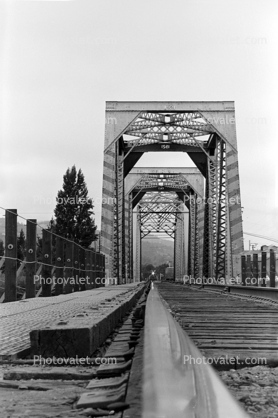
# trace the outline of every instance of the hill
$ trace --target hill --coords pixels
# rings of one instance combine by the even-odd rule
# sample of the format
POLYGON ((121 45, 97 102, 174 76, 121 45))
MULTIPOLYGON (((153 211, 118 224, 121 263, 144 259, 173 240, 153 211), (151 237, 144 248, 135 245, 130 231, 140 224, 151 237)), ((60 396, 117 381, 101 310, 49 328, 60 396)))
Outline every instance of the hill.
MULTIPOLYGON (((2 240, 5 244, 5 218, 0 218, 0 240, 2 240)), ((17 235, 19 236, 21 229, 22 229, 26 237, 26 224, 25 224, 18 222, 17 225, 17 235)), ((41 227, 46 228, 48 227, 49 221, 40 221, 42 222, 38 222, 41 227)), ((42 235, 42 229, 39 227, 37 227, 37 235, 40 236, 42 235)))
POLYGON ((174 240, 156 239, 142 239, 142 264, 153 264, 155 267, 168 262, 169 260, 173 263, 174 253, 174 240))

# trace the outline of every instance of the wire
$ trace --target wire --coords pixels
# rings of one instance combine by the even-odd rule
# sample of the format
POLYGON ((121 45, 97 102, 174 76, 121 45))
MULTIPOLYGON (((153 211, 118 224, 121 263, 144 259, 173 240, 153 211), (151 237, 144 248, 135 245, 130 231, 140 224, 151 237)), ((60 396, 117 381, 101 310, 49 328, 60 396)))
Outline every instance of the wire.
POLYGON ((57 265, 43 263, 42 261, 28 261, 13 257, 9 257, 4 255, 1 259, 4 258, 4 259, 8 259, 16 261, 18 261, 22 264, 33 264, 38 263, 38 264, 50 267, 57 269, 60 268, 67 269, 80 270, 88 272, 95 272, 99 271, 98 269, 92 270, 91 269, 79 268, 72 266, 55 266, 57 265))
POLYGON ((72 240, 68 238, 61 236, 57 234, 52 231, 50 231, 43 227, 37 223, 27 219, 24 217, 12 211, 2 207, 1 205, 0 208, 6 211, 7 212, 11 213, 28 222, 37 226, 43 230, 45 230, 55 236, 72 243, 78 247, 85 250, 90 250, 89 248, 85 248, 78 244, 72 240))
POLYGON ((247 232, 243 232, 243 234, 256 237, 259 238, 268 239, 266 240, 272 241, 278 243, 278 239, 265 236, 256 234, 249 233, 247 232))

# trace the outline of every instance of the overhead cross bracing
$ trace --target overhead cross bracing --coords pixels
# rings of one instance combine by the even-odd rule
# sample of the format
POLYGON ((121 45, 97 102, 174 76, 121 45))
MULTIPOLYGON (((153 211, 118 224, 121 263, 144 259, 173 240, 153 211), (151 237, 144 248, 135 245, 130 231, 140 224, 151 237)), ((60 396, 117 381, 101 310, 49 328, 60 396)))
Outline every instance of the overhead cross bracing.
POLYGON ((181 211, 180 208, 180 201, 175 192, 147 192, 140 202, 138 209, 140 216, 141 238, 144 238, 152 233, 159 233, 163 232, 173 238, 175 237, 176 223, 176 219, 181 211))
POLYGON ((178 190, 176 189, 183 190, 188 189, 188 183, 185 178, 179 175, 167 174, 161 174, 157 176, 156 174, 151 174, 143 177, 140 181, 136 188, 140 190, 150 189, 165 190, 178 190))
POLYGON ((186 145, 198 147, 198 142, 202 140, 207 140, 207 136, 214 131, 209 126, 199 113, 160 113, 142 112, 139 118, 129 126, 124 135, 124 141, 126 145, 130 147, 135 146, 141 146, 151 144, 163 144, 165 145, 170 143, 186 145), (198 141, 196 139, 198 136, 198 141))
POLYGON ((154 190, 168 192, 175 191, 179 197, 190 196, 186 201, 189 213, 189 237, 188 250, 189 270, 193 275, 202 274, 208 277, 234 276, 238 269, 238 256, 243 248, 243 241, 238 162, 237 143, 235 129, 234 102, 107 102, 106 109, 107 121, 105 135, 101 247, 106 256, 107 275, 118 276, 119 282, 131 279, 133 261, 130 249, 134 240, 134 229, 132 213, 135 205, 139 203, 145 194, 154 190), (192 160, 205 181, 205 193, 202 202, 196 202, 197 195, 194 187, 190 189, 182 179, 171 177, 171 173, 164 177, 154 179, 151 175, 140 179, 135 195, 128 187, 129 177, 132 169, 144 153, 153 151, 163 152, 167 151, 186 152, 192 160))

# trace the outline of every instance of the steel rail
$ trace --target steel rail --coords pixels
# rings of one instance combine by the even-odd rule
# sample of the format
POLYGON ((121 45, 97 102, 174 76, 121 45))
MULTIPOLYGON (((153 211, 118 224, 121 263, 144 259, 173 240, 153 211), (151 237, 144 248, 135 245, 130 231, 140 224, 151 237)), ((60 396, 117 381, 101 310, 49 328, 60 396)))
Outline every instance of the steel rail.
POLYGON ((191 284, 190 286, 199 288, 205 291, 216 291, 220 292, 224 291, 232 295, 236 296, 251 297, 264 299, 269 300, 276 302, 278 301, 278 287, 272 287, 253 286, 247 285, 248 286, 239 285, 233 285, 211 284, 205 284, 193 285, 191 284))
POLYGON ((173 317, 160 297, 157 289, 153 284, 147 299, 146 309, 144 343, 143 404, 143 418, 245 418, 250 417, 232 396, 211 366, 207 364, 204 357, 173 317))

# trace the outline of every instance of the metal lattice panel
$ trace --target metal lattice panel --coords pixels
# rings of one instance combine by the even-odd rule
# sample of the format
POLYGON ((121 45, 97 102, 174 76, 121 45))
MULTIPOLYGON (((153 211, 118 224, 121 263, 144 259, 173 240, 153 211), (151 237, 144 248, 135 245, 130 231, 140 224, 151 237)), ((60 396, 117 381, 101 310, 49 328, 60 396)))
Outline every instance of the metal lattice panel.
POLYGON ((218 219, 217 242, 217 251, 216 258, 217 262, 216 269, 216 278, 221 277, 225 277, 226 267, 226 207, 227 203, 226 200, 226 151, 225 142, 221 140, 218 143, 218 175, 219 181, 218 204, 218 219))
POLYGON ((157 192, 148 192, 140 202, 141 224, 141 237, 143 238, 150 234, 150 233, 163 232, 170 236, 170 237, 174 238, 175 229, 176 221, 176 215, 179 210, 179 205, 180 203, 175 193, 157 192))
POLYGON ((179 113, 175 114, 163 113, 141 113, 140 117, 133 123, 129 127, 125 133, 125 143, 129 146, 135 145, 138 146, 157 143, 168 143, 166 142, 181 144, 185 144, 197 147, 196 137, 203 137, 213 132, 211 126, 207 123, 205 121, 199 113, 179 113), (137 141, 126 136, 137 137, 137 141))
POLYGON ((136 186, 136 190, 142 190, 151 188, 155 188, 159 190, 167 189, 171 189, 184 191, 189 189, 189 184, 186 180, 182 175, 158 174, 160 175, 152 175, 144 176, 136 186))

